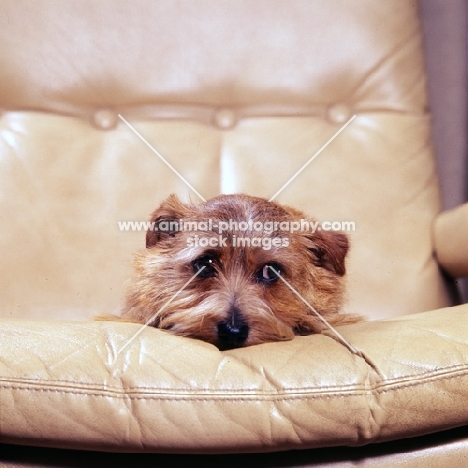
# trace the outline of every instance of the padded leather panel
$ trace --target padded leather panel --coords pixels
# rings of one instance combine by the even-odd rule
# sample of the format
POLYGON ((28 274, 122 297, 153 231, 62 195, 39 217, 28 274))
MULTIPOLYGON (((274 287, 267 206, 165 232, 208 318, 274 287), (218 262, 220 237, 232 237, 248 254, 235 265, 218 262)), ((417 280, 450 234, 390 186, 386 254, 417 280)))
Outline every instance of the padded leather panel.
POLYGON ((174 336, 159 330, 147 328, 123 348, 139 328, 137 324, 105 322, 72 323, 62 322, 53 324, 54 336, 50 336, 51 324, 44 321, 3 321, 2 328, 3 353, 0 372, 2 442, 86 449, 191 453, 256 452, 343 445, 353 446, 420 435, 468 424, 466 405, 468 382, 467 305, 387 321, 362 323, 340 328, 340 332, 361 354, 353 354, 332 336, 318 335, 297 338, 291 342, 267 344, 225 352, 205 343, 174 336))
POLYGON ((422 61, 417 5, 414 1, 402 7, 397 0, 389 0, 378 5, 372 0, 351 3, 345 0, 310 2, 306 0, 273 3, 268 0, 210 1, 177 0, 169 3, 140 0, 129 3, 124 0, 75 0, 51 3, 46 0, 40 0, 32 4, 26 0, 3 0, 0 21, 2 36, 0 79, 4 84, 0 92, 0 105, 10 109, 32 108, 63 113, 83 113, 97 107, 113 105, 118 107, 145 104, 171 103, 213 105, 275 104, 311 106, 351 101, 362 110, 389 109, 396 111, 411 111, 425 106, 424 83, 421 79, 422 61), (405 73, 393 73, 396 67, 405 73))

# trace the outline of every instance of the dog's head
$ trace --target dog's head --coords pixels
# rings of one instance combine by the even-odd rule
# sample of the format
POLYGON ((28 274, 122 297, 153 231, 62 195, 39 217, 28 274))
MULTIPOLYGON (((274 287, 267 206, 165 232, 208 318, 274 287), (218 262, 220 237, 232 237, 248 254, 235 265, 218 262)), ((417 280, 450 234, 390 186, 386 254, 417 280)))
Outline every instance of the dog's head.
POLYGON ((288 340, 299 334, 308 334, 321 331, 324 327, 316 312, 333 324, 344 320, 340 310, 343 297, 346 255, 348 250, 348 238, 343 233, 320 230, 320 225, 298 211, 264 199, 242 195, 221 195, 202 204, 185 204, 172 194, 151 216, 151 227, 146 234, 146 249, 136 257, 134 277, 129 290, 126 317, 185 336, 201 339, 224 349, 246 346, 268 341, 288 340))

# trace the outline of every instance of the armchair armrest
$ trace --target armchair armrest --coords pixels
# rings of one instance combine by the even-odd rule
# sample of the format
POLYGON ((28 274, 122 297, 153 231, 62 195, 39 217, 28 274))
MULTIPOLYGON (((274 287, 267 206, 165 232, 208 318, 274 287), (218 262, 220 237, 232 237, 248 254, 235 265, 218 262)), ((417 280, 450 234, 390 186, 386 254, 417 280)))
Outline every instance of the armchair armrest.
POLYGON ((440 213, 435 221, 434 228, 434 242, 436 255, 440 264, 445 271, 454 278, 459 277, 468 276, 468 202, 454 209, 440 213))
POLYGON ((330 335, 298 337, 292 341, 266 344, 223 352, 208 343, 171 335, 158 329, 146 328, 126 348, 121 347, 139 330, 139 325, 120 322, 41 322, 4 320, 0 325, 0 442, 107 451, 194 453, 262 452, 344 445, 352 446, 421 435, 468 424, 466 405, 468 398, 468 304, 385 321, 366 322, 340 327, 341 335, 361 352, 353 353, 330 335))

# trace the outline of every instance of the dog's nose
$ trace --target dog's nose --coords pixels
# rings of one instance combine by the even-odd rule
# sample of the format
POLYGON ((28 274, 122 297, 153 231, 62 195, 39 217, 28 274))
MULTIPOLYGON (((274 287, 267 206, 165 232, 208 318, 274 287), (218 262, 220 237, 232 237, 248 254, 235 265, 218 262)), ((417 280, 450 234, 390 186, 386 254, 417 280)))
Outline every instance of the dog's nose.
POLYGON ((218 346, 220 350, 224 350, 236 348, 243 346, 248 336, 249 330, 248 325, 244 322, 240 322, 236 321, 235 323, 224 321, 218 323, 218 346))

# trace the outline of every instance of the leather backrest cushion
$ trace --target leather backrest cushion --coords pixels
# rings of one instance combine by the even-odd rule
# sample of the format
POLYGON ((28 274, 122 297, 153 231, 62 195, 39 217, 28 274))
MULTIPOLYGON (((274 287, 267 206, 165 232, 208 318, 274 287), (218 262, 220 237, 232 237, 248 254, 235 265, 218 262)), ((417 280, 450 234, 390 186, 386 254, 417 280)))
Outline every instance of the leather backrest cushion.
POLYGON ((349 282, 348 309, 377 318, 428 310, 449 304, 432 251, 431 225, 439 207, 439 192, 430 136, 430 121, 426 106, 425 77, 418 11, 413 2, 360 0, 312 1, 203 1, 199 2, 101 1, 34 2, 1 0, 0 25, 0 164, 1 190, 0 217, 5 228, 0 231, 2 316, 22 317, 84 318, 119 310, 133 250, 144 247, 144 232, 120 231, 118 221, 145 221, 159 202, 173 191, 185 199, 199 199, 117 115, 121 115, 206 198, 225 192, 244 192, 271 198, 345 123, 351 122, 277 197, 278 201, 293 205, 322 221, 353 221, 356 229, 350 233, 352 247, 348 262, 349 282))

